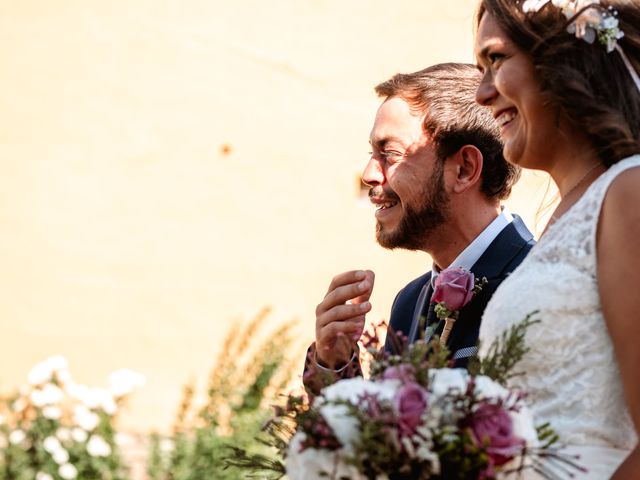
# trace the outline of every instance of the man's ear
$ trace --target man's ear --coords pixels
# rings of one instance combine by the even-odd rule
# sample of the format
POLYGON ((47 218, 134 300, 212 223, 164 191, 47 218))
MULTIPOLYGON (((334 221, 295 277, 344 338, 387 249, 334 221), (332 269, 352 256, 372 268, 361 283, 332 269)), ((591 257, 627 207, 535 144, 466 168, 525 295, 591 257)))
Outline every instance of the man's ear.
POLYGON ((481 177, 483 165, 483 156, 479 149, 472 145, 465 145, 447 159, 447 162, 453 170, 454 181, 452 189, 454 193, 462 193, 473 187, 481 182, 481 177))

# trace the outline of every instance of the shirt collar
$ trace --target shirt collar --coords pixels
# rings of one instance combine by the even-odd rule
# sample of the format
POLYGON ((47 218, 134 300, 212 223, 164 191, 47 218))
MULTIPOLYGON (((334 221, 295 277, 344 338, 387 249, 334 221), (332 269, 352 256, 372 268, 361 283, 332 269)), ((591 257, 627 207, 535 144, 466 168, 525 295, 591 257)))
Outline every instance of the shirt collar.
MULTIPOLYGON (((506 207, 502 207, 502 211, 456 258, 447 268, 462 268, 469 271, 493 241, 502 231, 506 227, 513 221, 513 216, 506 207)), ((439 272, 434 262, 432 266, 432 274, 431 279, 432 285, 439 272)))

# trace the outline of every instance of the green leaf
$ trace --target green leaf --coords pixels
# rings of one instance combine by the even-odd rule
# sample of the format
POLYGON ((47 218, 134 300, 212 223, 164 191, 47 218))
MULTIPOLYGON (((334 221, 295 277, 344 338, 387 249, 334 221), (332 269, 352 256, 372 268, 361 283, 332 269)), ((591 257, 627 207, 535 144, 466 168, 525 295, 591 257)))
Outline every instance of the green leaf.
POLYGON ((512 326, 494 339, 485 357, 479 360, 479 368, 477 368, 477 359, 474 368, 479 373, 487 376, 499 383, 506 386, 509 380, 515 377, 523 374, 523 372, 514 372, 515 367, 529 350, 525 343, 525 339, 526 333, 530 326, 540 322, 540 320, 532 318, 540 312, 534 311, 527 315, 524 320, 512 326))

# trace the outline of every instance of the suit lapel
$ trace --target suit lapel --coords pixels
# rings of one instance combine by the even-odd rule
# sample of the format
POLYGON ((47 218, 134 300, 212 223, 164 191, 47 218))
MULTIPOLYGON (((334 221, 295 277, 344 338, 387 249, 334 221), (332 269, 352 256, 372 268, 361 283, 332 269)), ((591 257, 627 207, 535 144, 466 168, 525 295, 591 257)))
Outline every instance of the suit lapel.
POLYGON ((533 237, 533 234, 529 231, 520 217, 514 214, 514 220, 508 225, 503 230, 493 241, 470 270, 479 278, 485 277, 490 280, 494 278, 502 276, 505 269, 512 260, 533 237))
POLYGON ((426 326, 425 339, 428 343, 439 328, 441 321, 437 317, 435 313, 435 303, 430 301, 429 302, 426 318, 426 326))
MULTIPOLYGON (((421 322, 421 318, 425 315, 425 311, 429 306, 430 301, 433 291, 431 284, 431 275, 429 275, 425 284, 422 288, 418 298, 414 309, 410 332, 408 339, 410 344, 414 342, 420 337, 420 327, 425 325, 425 323, 421 322)), ((428 324, 429 320, 427 311, 427 320, 426 324, 428 324)))

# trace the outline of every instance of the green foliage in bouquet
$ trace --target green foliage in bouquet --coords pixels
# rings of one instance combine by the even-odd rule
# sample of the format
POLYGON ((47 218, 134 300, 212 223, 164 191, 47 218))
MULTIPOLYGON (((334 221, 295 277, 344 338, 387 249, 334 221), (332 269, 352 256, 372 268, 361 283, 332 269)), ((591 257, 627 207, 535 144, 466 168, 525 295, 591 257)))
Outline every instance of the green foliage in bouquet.
POLYGON ((524 320, 513 325, 494 340, 489 349, 487 354, 483 359, 473 358, 468 367, 470 373, 485 375, 504 386, 508 385, 509 380, 517 376, 523 375, 523 372, 514 371, 515 367, 529 350, 525 343, 525 336, 528 329, 533 325, 541 321, 534 318, 538 313, 538 311, 534 311, 526 316, 524 320))
POLYGON ((104 480, 129 480, 128 469, 118 452, 114 422, 119 408, 134 388, 144 382, 143 376, 127 370, 112 373, 112 389, 90 388, 73 382, 69 373, 66 361, 63 357, 53 357, 33 367, 29 375, 28 384, 22 387, 19 393, 0 400, 0 480, 68 480, 81 479, 104 480))
POLYGON ((229 468, 243 472, 243 478, 269 480, 277 480, 283 477, 286 472, 284 464, 281 460, 281 452, 286 451, 288 444, 296 429, 297 421, 306 415, 306 422, 314 423, 318 421, 318 415, 309 411, 307 399, 303 396, 289 395, 285 407, 275 406, 276 415, 270 418, 264 425, 256 437, 256 441, 262 446, 262 452, 257 452, 253 449, 246 449, 239 445, 231 445, 224 461, 229 468))
MULTIPOLYGON (((418 382, 426 384, 428 371, 432 369, 445 368, 450 364, 450 352, 446 346, 441 345, 438 337, 429 342, 420 341, 408 344, 406 337, 399 336, 395 332, 389 331, 395 354, 389 355, 384 349, 384 343, 375 335, 365 333, 364 345, 371 358, 370 367, 370 378, 376 378, 380 376, 390 367, 405 365, 412 365, 418 382)), ((420 321, 425 321, 424 316, 420 321)))
POLYGON ((242 329, 232 331, 227 335, 222 349, 211 371, 204 405, 198 407, 194 398, 195 388, 191 385, 185 387, 182 401, 170 439, 156 435, 152 436, 147 472, 149 480, 200 480, 204 479, 233 480, 246 477, 222 461, 233 446, 263 454, 267 463, 274 454, 256 438, 271 413, 270 405, 291 380, 296 367, 289 358, 294 322, 288 322, 268 335, 262 330, 270 309, 264 309, 242 329))

